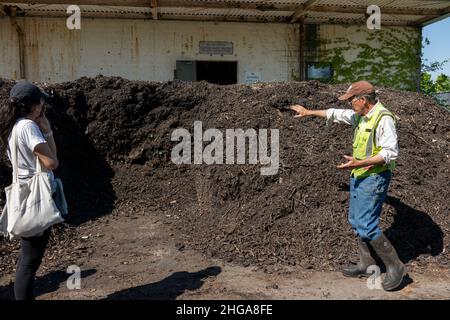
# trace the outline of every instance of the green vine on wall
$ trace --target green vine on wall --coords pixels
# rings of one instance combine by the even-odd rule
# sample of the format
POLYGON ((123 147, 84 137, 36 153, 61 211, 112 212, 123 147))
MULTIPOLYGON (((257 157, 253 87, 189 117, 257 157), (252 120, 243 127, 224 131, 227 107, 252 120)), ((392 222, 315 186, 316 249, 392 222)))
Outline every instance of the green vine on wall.
POLYGON ((371 30, 363 28, 356 30, 365 34, 363 43, 351 42, 347 37, 338 37, 332 40, 319 39, 320 46, 319 61, 318 66, 323 66, 331 64, 334 71, 332 82, 336 83, 353 82, 361 80, 367 80, 379 86, 384 86, 414 91, 418 89, 418 85, 420 76, 420 71, 421 33, 420 29, 414 28, 403 29, 397 28, 396 29, 384 27, 380 30, 371 30), (356 58, 349 62, 346 58, 346 54, 352 51, 356 54, 356 58))

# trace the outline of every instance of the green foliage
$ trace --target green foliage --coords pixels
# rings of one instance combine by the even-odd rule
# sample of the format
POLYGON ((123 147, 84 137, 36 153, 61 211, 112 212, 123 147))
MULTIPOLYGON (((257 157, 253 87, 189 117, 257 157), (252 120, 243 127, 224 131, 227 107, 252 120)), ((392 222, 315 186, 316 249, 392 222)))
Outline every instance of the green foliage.
POLYGON ((450 77, 444 74, 440 74, 436 79, 435 84, 436 88, 436 92, 440 93, 443 92, 450 92, 450 77))
POLYGON ((426 72, 422 72, 421 79, 421 92, 428 94, 430 94, 436 92, 436 87, 434 81, 433 81, 430 73, 426 72))
POLYGON ((367 80, 377 85, 409 90, 413 91, 417 90, 419 81, 421 64, 420 54, 421 50, 421 34, 420 29, 412 28, 392 28, 384 27, 380 30, 369 30, 364 28, 358 29, 357 33, 365 33, 364 40, 359 42, 352 42, 346 37, 340 37, 333 40, 321 40, 321 54, 319 61, 324 64, 331 63, 334 71, 333 83, 353 82, 361 80, 367 80), (353 56, 350 62, 348 56, 353 56))
POLYGON ((422 74, 421 85, 421 91, 424 93, 428 94, 437 93, 450 92, 450 77, 444 74, 440 74, 436 79, 434 82, 432 78, 431 74, 427 72, 423 72, 422 74))
POLYGON ((434 98, 437 103, 446 108, 450 111, 450 106, 447 101, 440 98, 437 94, 440 93, 450 92, 450 77, 444 74, 440 74, 434 82, 430 73, 426 72, 422 72, 421 87, 421 92, 429 95, 434 98))
POLYGON ((317 39, 316 47, 320 47, 317 66, 326 66, 331 63, 334 73, 331 83, 345 83, 366 80, 370 81, 375 85, 415 91, 419 91, 419 82, 421 91, 428 94, 450 91, 450 78, 442 73, 434 82, 429 73, 442 69, 444 64, 450 60, 430 62, 423 58, 423 48, 431 43, 427 38, 422 40, 421 29, 405 27, 406 28, 384 27, 380 30, 370 30, 362 27, 354 31, 358 36, 359 41, 352 41, 346 36, 337 37, 331 40, 323 39, 317 39))
POLYGON ((421 60, 422 61, 421 68, 421 72, 424 73, 434 72, 440 70, 442 70, 444 65, 448 62, 450 61, 450 59, 447 59, 441 62, 438 61, 428 62, 428 59, 425 59, 423 55, 424 50, 425 46, 427 46, 431 44, 431 43, 428 38, 424 38, 424 44, 422 45, 421 60))
MULTIPOLYGON (((430 72, 435 72, 443 69, 444 64, 450 61, 448 59, 441 62, 438 61, 428 62, 428 60, 423 58, 423 54, 422 54, 421 77, 421 92, 428 94, 438 93, 445 92, 450 92, 450 77, 444 74, 440 74, 433 82, 430 72)), ((428 38, 425 38, 424 43, 422 50, 426 45, 430 45, 430 42, 428 38)))

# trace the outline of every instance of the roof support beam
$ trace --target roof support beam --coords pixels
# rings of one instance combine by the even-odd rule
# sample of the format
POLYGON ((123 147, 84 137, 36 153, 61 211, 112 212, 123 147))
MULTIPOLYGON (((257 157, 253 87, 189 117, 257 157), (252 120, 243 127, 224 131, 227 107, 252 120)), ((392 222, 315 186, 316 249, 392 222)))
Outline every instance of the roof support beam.
POLYGON ((158 20, 158 0, 151 0, 151 7, 152 17, 154 20, 158 20))
POLYGON ((291 23, 294 23, 302 19, 305 15, 307 10, 314 5, 317 1, 318 0, 308 0, 299 7, 294 13, 291 18, 291 23))
MULTIPOLYGON (((206 20, 204 17, 200 17, 185 15, 187 16, 165 15, 161 15, 160 20, 173 20, 202 21, 233 22, 259 22, 263 23, 272 22, 289 22, 289 20, 285 20, 285 18, 273 19, 268 20, 263 18, 249 17, 241 18, 236 16, 234 17, 221 16, 211 17, 206 20)), ((342 20, 338 21, 332 19, 321 22, 305 21, 306 24, 320 24, 325 23, 330 24, 353 25, 351 24, 365 25, 366 22, 365 19, 358 19, 342 20)), ((387 21, 383 22, 383 26, 416 26, 410 22, 402 21, 387 21)))
MULTIPOLYGON (((328 5, 317 5, 317 0, 309 0, 299 6, 290 4, 279 4, 266 1, 266 3, 259 2, 241 2, 238 0, 231 0, 224 2, 207 1, 197 0, 188 1, 176 0, 158 0, 154 6, 154 0, 129 0, 125 1, 115 0, 78 0, 76 5, 101 5, 116 6, 139 7, 148 7, 150 3, 150 8, 159 7, 196 8, 215 9, 228 9, 232 8, 245 9, 252 9, 262 11, 295 11, 291 18, 297 21, 308 12, 353 13, 366 14, 367 6, 350 6, 328 5)), ((380 6, 381 12, 386 14, 431 16, 434 15, 438 16, 446 14, 449 9, 425 9, 403 8, 386 7, 380 6)), ((64 4, 71 5, 75 0, 7 0, 3 2, 14 3, 41 4, 64 4)))
POLYGON ((78 1, 70 0, 14 0, 10 1, 6 0, 4 2, 11 3, 15 3, 38 4, 50 4, 73 5, 75 1, 77 5, 98 5, 121 6, 125 6, 148 7, 150 2, 149 0, 129 0, 125 1, 113 0, 82 0, 78 1))
POLYGON ((6 16, 5 8, 3 4, 0 4, 0 17, 2 17, 6 16))
MULTIPOLYGON (((400 8, 384 8, 380 5, 381 14, 408 15, 420 15, 418 16, 427 15, 434 15, 438 16, 443 14, 443 10, 435 9, 422 9, 400 8)), ((367 8, 366 6, 346 6, 326 5, 316 6, 308 10, 314 12, 322 12, 345 13, 351 13, 366 14, 367 8)))
MULTIPOLYGON (((168 15, 159 14, 158 20, 183 21, 201 21, 206 22, 210 21, 217 22, 265 23, 289 23, 289 20, 283 17, 270 18, 258 17, 232 16, 214 16, 206 18, 203 16, 177 15, 172 14, 168 15)), ((148 18, 142 14, 137 14, 129 16, 125 16, 120 14, 110 14, 106 13, 100 16, 96 14, 85 13, 84 15, 87 17, 107 19, 131 19, 148 18)), ((361 25, 365 23, 365 20, 361 19, 340 20, 332 19, 319 21, 307 21, 306 24, 320 24, 324 23, 331 24, 349 25, 356 24, 361 25)), ((33 17, 52 18, 67 17, 64 13, 57 15, 49 15, 45 13, 33 13, 26 16, 33 17)), ((395 22, 387 21, 383 22, 383 26, 418 26, 411 22, 395 22)))
MULTIPOLYGON (((339 19, 341 20, 333 19, 328 19, 330 20, 314 21, 308 21, 307 24, 330 24, 349 25, 363 25, 366 23, 365 19, 339 19)), ((405 21, 384 21, 383 23, 382 21, 382 26, 406 26, 417 27, 417 25, 415 22, 405 21)))
POLYGON ((450 17, 450 6, 444 9, 442 15, 439 16, 432 19, 425 20, 425 18, 418 21, 417 22, 423 27, 428 25, 439 21, 444 19, 448 17, 450 17))
MULTIPOLYGON (((152 16, 153 19, 161 19, 159 8, 177 8, 189 10, 195 8, 200 9, 226 9, 237 8, 249 11, 247 17, 248 21, 255 20, 259 20, 259 18, 249 18, 253 13, 264 11, 281 11, 294 12, 289 19, 284 18, 266 19, 272 21, 296 23, 302 19, 307 17, 308 12, 323 13, 324 17, 328 13, 337 13, 360 14, 362 20, 366 15, 367 7, 359 5, 344 6, 334 5, 322 5, 316 0, 308 0, 300 5, 278 3, 278 1, 242 2, 238 0, 218 1, 194 0, 129 0, 125 1, 119 0, 79 0, 75 2, 79 5, 98 5, 136 7, 141 7, 151 8, 152 16)), ((405 25, 422 26, 429 24, 444 18, 450 15, 450 5, 444 9, 417 9, 413 7, 404 8, 380 6, 382 14, 389 15, 415 15, 420 17, 413 22, 406 22, 405 25)), ((13 3, 44 4, 61 4, 71 5, 75 0, 7 0, 4 2, 13 3)), ((37 15, 40 13, 30 12, 25 8, 19 15, 37 15)), ((204 20, 215 20, 215 17, 203 17, 204 20)), ((345 20, 352 21, 356 21, 360 17, 353 19, 349 17, 345 20)), ((234 19, 231 17, 225 17, 225 22, 229 19, 234 19)), ((0 6, 0 17, 2 16, 1 5, 0 6)), ((240 17, 234 20, 240 21, 240 17)), ((398 25, 404 25, 400 21, 398 25)), ((329 23, 334 23, 332 19, 329 23)), ((343 22, 344 18, 339 20, 343 22)))
POLYGON ((433 19, 440 17, 438 16, 426 16, 422 18, 415 21, 414 22, 415 25, 420 26, 429 21, 435 20, 433 19))
MULTIPOLYGON (((228 9, 232 8, 249 9, 254 9, 262 11, 274 10, 293 11, 299 6, 297 6, 286 4, 274 3, 270 1, 250 2, 243 2, 238 0, 220 1, 215 1, 193 0, 189 1, 179 0, 159 0, 158 3, 159 7, 181 7, 204 8, 219 8, 228 9)), ((148 7, 151 0, 129 0, 125 1, 115 0, 78 0, 76 5, 98 5, 119 6, 142 7, 148 7)), ((6 2, 15 3, 40 4, 73 4, 74 0, 16 0, 8 1, 6 2)))

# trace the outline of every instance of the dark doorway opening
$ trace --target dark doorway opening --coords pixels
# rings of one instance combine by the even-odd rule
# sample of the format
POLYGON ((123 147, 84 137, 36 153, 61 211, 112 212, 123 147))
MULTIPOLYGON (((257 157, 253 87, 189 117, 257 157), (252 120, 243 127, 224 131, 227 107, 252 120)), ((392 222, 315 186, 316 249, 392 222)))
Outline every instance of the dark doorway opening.
POLYGON ((201 81, 204 80, 211 83, 216 84, 222 85, 237 84, 237 62, 209 61, 196 61, 197 77, 197 81, 201 81))
POLYGON ((215 84, 224 85, 237 84, 237 61, 191 61, 176 61, 175 79, 187 81, 201 81, 203 80, 215 84))

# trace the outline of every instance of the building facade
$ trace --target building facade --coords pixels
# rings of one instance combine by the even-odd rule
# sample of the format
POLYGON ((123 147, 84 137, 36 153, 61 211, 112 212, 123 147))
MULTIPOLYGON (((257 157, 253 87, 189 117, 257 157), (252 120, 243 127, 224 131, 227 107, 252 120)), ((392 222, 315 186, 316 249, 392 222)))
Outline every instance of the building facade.
POLYGON ((447 1, 435 1, 433 6, 409 8, 406 0, 397 0, 403 5, 380 8, 390 14, 381 15, 381 29, 369 29, 367 22, 370 16, 362 11, 368 8, 350 6, 344 1, 322 1, 302 0, 270 1, 151 1, 152 7, 143 6, 149 1, 80 1, 80 28, 70 29, 67 22, 74 17, 69 10, 69 1, 35 1, 31 4, 15 1, 2 4, 0 20, 0 78, 25 79, 38 82, 60 82, 73 80, 83 76, 119 76, 135 80, 169 81, 174 79, 191 80, 203 80, 223 84, 316 79, 333 82, 350 82, 365 78, 376 84, 410 90, 417 90, 420 76, 421 31, 424 23, 444 17, 448 14, 450 6, 447 1), (116 6, 123 3, 135 4, 129 7, 116 6), (263 8, 257 4, 273 5, 263 8))

